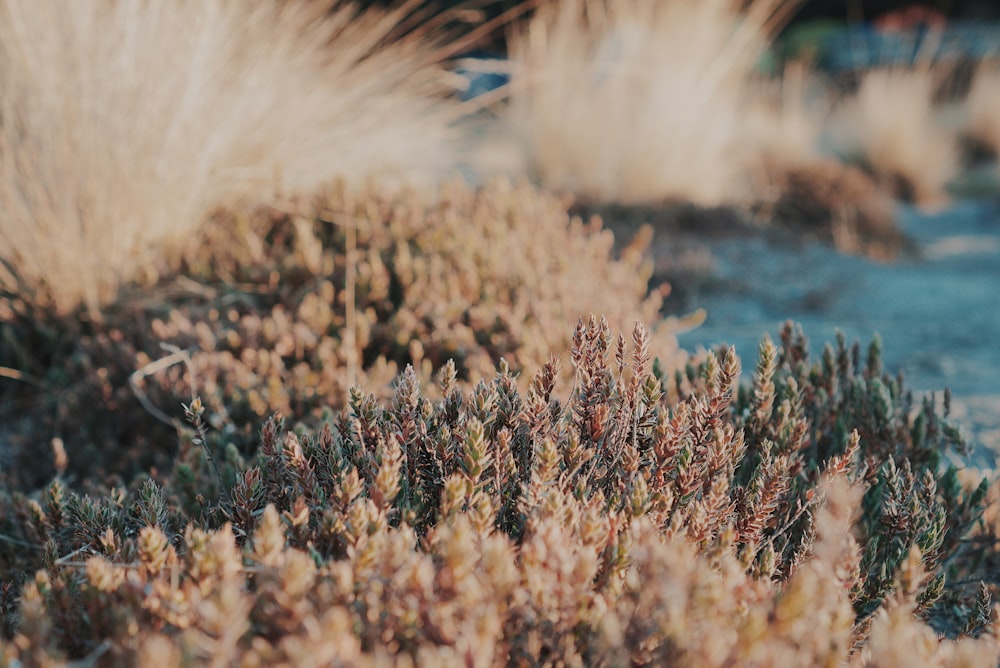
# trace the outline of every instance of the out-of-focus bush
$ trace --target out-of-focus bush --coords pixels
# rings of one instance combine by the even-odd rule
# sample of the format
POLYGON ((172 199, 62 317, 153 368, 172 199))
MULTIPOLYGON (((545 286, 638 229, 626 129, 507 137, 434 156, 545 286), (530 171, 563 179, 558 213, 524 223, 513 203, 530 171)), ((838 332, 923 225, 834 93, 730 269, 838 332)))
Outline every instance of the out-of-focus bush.
POLYGON ((766 49, 772 32, 779 27, 794 3, 783 0, 756 0, 747 4, 725 0, 645 2, 641 0, 562 0, 542 5, 525 25, 513 30, 509 42, 512 71, 509 105, 501 117, 526 158, 526 166, 544 186, 599 203, 642 204, 679 198, 708 206, 730 201, 745 190, 749 162, 753 157, 743 117, 755 76, 755 65, 766 49))
MULTIPOLYGON (((132 288, 106 308, 103 323, 78 323, 33 309, 29 302, 5 301, 9 311, 0 323, 2 360, 25 375, 21 380, 0 379, 7 433, 5 476, 25 482, 50 476, 49 458, 37 456, 55 436, 63 439, 76 473, 151 467, 174 448, 178 402, 197 392, 216 414, 212 426, 238 446, 252 441, 251 425, 275 411, 291 419, 315 419, 325 410, 343 407, 349 386, 359 382, 375 391, 386 390, 401 367, 412 362, 422 377, 452 359, 461 380, 474 382, 491 374, 502 357, 517 369, 535 367, 571 343, 562 324, 592 311, 606 312, 611 323, 659 322, 660 294, 648 292, 649 270, 640 247, 625 248, 619 260, 612 257, 613 237, 596 221, 586 224, 570 218, 559 201, 527 187, 498 183, 476 192, 457 182, 445 185, 433 201, 409 190, 332 187, 323 196, 288 204, 288 211, 218 212, 179 272, 152 288, 132 288)), ((677 364, 678 352, 666 324, 657 333, 666 366, 677 364)))
POLYGON ((940 121, 934 95, 944 74, 938 69, 926 66, 914 69, 891 69, 873 70, 863 74, 858 90, 835 109, 829 140, 835 152, 845 160, 856 164, 872 174, 884 189, 898 198, 926 207, 939 206, 947 201, 946 185, 956 177, 961 166, 957 135, 940 121))
POLYGON ((798 163, 766 162, 760 171, 760 194, 753 207, 754 215, 770 224, 822 240, 843 252, 862 254, 882 260, 892 259, 909 245, 896 223, 894 204, 890 196, 880 190, 876 182, 860 168, 830 159, 815 159, 798 163))

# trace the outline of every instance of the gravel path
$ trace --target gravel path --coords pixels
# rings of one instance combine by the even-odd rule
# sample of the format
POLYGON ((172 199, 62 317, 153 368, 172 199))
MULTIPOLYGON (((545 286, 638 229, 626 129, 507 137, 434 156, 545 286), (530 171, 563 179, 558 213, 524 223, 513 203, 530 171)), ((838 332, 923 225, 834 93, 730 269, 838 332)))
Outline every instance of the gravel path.
POLYGON ((963 201, 936 215, 923 215, 911 209, 901 210, 900 225, 917 244, 917 256, 885 265, 863 258, 842 255, 821 244, 790 240, 779 235, 720 238, 705 242, 712 258, 710 269, 686 298, 686 308, 703 308, 709 313, 704 325, 680 336, 681 345, 690 350, 726 343, 735 345, 745 364, 752 364, 761 337, 766 331, 775 339, 782 323, 789 318, 802 324, 816 354, 841 328, 850 340, 858 338, 866 345, 875 331, 883 338, 886 369, 903 370, 912 389, 923 392, 951 389, 954 399, 954 416, 977 449, 975 464, 995 466, 1000 455, 1000 201, 963 201))

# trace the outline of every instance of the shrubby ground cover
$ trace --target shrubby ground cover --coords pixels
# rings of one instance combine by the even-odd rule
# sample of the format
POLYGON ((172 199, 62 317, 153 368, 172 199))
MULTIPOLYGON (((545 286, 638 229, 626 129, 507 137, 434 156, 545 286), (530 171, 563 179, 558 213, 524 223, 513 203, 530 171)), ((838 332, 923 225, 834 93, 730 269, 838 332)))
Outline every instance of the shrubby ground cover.
POLYGON ((972 584, 987 553, 972 546, 988 483, 943 462, 944 453, 964 444, 931 400, 914 412, 902 381, 882 372, 877 340, 864 358, 842 340, 811 362, 801 332, 786 326, 780 348, 764 339, 751 384, 738 389, 739 361, 730 349, 670 377, 651 356, 649 332, 637 324, 628 340, 594 317, 579 322, 572 336, 572 392, 558 400, 558 361, 544 364, 523 392, 506 362, 493 377, 464 390, 452 362, 438 374, 437 399, 428 399, 412 366, 402 372, 388 401, 355 388, 345 409, 312 431, 268 419, 251 456, 225 450, 200 397, 184 408, 194 434, 169 471, 91 496, 68 489, 58 476, 36 497, 5 493, 0 563, 22 588, 7 587, 5 656, 55 665, 62 657, 89 656, 102 663, 362 665, 391 656, 416 663, 770 665, 776 662, 892 665, 902 657, 927 665, 979 664, 996 658, 995 618, 987 585, 972 584))
MULTIPOLYGON (((270 208, 216 214, 180 272, 149 288, 133 289, 105 308, 103 323, 81 323, 20 299, 11 301, 0 352, 35 383, 10 383, 5 389, 8 449, 3 475, 15 487, 41 483, 55 471, 47 458, 38 459, 36 447, 58 434, 74 452, 74 474, 124 473, 170 461, 178 425, 177 402, 198 393, 216 416, 213 423, 236 448, 248 448, 261 421, 276 411, 290 420, 317 419, 324 411, 342 408, 354 384, 384 394, 399 370, 412 363, 423 380, 451 360, 466 383, 489 376, 503 357, 517 369, 531 369, 570 344, 562 324, 595 307, 621 328, 636 320, 657 322, 661 297, 648 289, 649 269, 639 237, 635 247, 614 259, 612 233, 569 216, 557 200, 528 187, 500 183, 475 191, 455 181, 430 200, 413 191, 369 190, 338 186, 282 212, 270 208)), ((657 331, 663 359, 675 362, 680 356, 666 321, 657 331)))
MULTIPOLYGON (((894 234, 883 190, 941 194, 945 178, 931 148, 918 161, 932 171, 910 176, 883 155, 903 148, 885 129, 861 135, 850 167, 823 154, 802 88, 784 87, 777 104, 744 61, 763 52, 789 3, 756 2, 741 16, 727 3, 554 2, 513 28, 511 56, 530 76, 514 82, 497 122, 515 129, 537 187, 516 179, 477 185, 438 180, 468 110, 450 99, 442 35, 408 3, 391 12, 359 14, 347 3, 260 2, 252 11, 224 0, 156 6, 94 0, 67 7, 11 0, 1 3, 0 233, 0 513, 0 661, 12 665, 837 665, 986 665, 1000 658, 996 609, 996 489, 988 475, 962 466, 968 446, 949 417, 949 395, 920 399, 883 362, 877 337, 866 350, 841 338, 812 355, 804 334, 790 323, 743 363, 727 348, 692 357, 671 336, 686 320, 662 313, 663 289, 649 287, 648 228, 618 245, 600 219, 570 216, 570 204, 662 206, 668 199, 741 206, 763 219, 815 226, 844 250, 882 253, 894 234), (679 80, 702 82, 690 98, 641 68, 685 17, 699 17, 679 80), (602 89, 640 93, 634 104, 601 109, 602 89), (876 233, 859 241, 858 211, 876 233), (658 125, 658 108, 676 115, 658 125)), ((989 75, 985 69, 970 93, 967 141, 989 151, 989 75)), ((880 75, 862 82, 856 103, 820 106, 826 114, 865 115, 880 75)))

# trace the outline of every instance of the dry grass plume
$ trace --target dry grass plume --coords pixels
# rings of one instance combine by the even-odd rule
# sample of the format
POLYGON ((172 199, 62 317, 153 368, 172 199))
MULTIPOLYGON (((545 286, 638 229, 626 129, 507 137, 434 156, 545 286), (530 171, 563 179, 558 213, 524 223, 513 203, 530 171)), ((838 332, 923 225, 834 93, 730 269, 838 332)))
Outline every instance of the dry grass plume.
POLYGON ((437 96, 445 87, 434 62, 435 44, 425 30, 412 28, 414 1, 392 11, 359 13, 349 2, 190 0, 131 2, 116 0, 3 0, 0 4, 0 228, 0 289, 65 312, 83 303, 95 317, 124 281, 154 277, 171 250, 189 240, 210 210, 246 198, 261 201, 310 188, 339 174, 358 180, 377 170, 424 175, 450 163, 444 149, 450 113, 437 96))

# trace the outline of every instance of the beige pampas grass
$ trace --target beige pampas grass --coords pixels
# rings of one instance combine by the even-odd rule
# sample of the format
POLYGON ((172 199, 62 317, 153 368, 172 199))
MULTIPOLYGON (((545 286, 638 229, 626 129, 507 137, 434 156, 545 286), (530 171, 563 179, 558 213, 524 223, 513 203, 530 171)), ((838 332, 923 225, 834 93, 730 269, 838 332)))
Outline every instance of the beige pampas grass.
POLYGON ((863 76, 857 93, 846 100, 834 113, 831 135, 835 151, 843 157, 861 165, 897 197, 925 206, 936 206, 947 200, 945 185, 958 174, 960 165, 957 138, 940 120, 934 102, 934 93, 941 74, 936 68, 926 66, 913 69, 891 69, 870 71, 863 76))
POLYGON ((747 146, 741 137, 743 106, 757 60, 767 47, 767 40, 793 3, 783 0, 755 0, 741 14, 738 3, 722 0, 560 0, 543 5, 531 22, 511 36, 513 77, 507 123, 536 177, 547 186, 593 200, 636 204, 675 198, 711 205, 731 198, 745 176, 747 146))
POLYGON ((380 169, 427 176, 451 165, 445 148, 451 112, 438 100, 444 84, 434 63, 434 46, 419 30, 406 32, 414 1, 387 13, 360 13, 348 2, 177 0, 166 2, 111 0, 1 0, 0 13, 0 290, 67 313, 83 302, 94 317, 127 280, 154 277, 171 251, 187 242, 212 208, 243 199, 270 201, 277 194, 305 190, 341 174, 357 181, 380 169))

